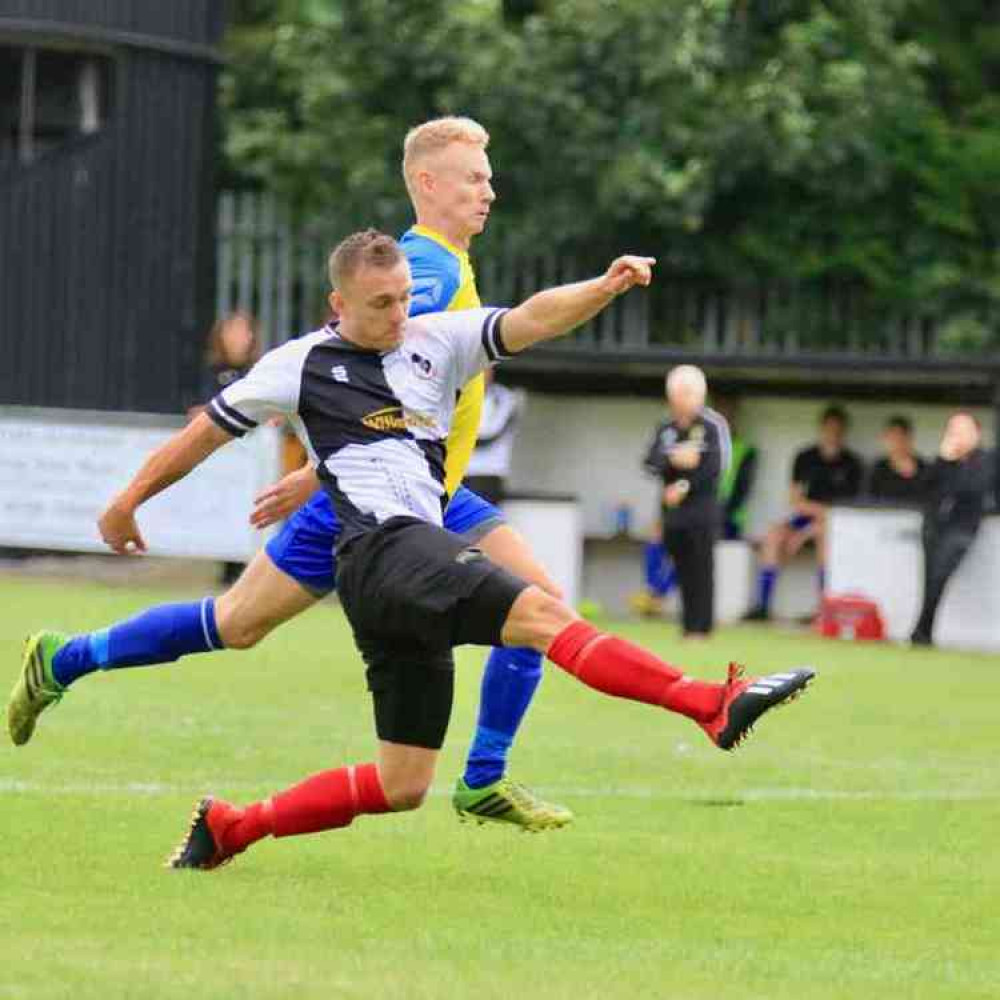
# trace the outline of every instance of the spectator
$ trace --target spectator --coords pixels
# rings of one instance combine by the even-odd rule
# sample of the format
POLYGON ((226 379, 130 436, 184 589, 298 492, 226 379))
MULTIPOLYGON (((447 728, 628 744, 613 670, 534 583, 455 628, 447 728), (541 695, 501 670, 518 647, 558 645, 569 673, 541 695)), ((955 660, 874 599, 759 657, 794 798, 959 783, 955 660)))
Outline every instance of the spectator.
MULTIPOLYGON (((261 352, 254 318, 245 311, 237 310, 215 323, 209 333, 206 346, 205 363, 198 399, 205 401, 212 399, 222 389, 244 376, 260 357, 261 352)), ((191 419, 205 408, 203 403, 189 408, 188 415, 191 419)))
MULTIPOLYGON (((716 403, 718 411, 730 427, 732 454, 730 464, 721 474, 719 482, 719 500, 722 507, 722 536, 728 540, 740 539, 744 536, 747 513, 746 506, 755 473, 757 454, 756 449, 740 437, 731 435, 738 408, 737 401, 720 399, 716 403)), ((676 571, 662 544, 662 525, 658 520, 653 537, 644 544, 642 565, 643 588, 630 597, 630 605, 642 617, 659 617, 662 613, 664 600, 678 581, 676 571)))
POLYGON ((747 620, 761 621, 770 619, 771 600, 781 565, 811 542, 815 544, 819 566, 819 588, 822 593, 824 585, 826 514, 831 503, 857 497, 864 477, 862 460, 845 446, 845 440, 849 422, 847 415, 840 407, 830 406, 821 415, 818 443, 799 452, 794 461, 790 494, 792 516, 771 528, 761 546, 757 604, 747 616, 747 620))
POLYGON ((502 503, 510 470, 511 459, 517 423, 524 410, 524 394, 506 387, 494 381, 492 369, 488 369, 485 374, 487 385, 480 425, 475 448, 468 465, 465 481, 467 487, 494 504, 502 503))
MULTIPOLYGON (((222 389, 244 376, 260 357, 261 352, 254 318, 247 312, 238 310, 217 321, 210 330, 207 341, 205 357, 205 366, 201 384, 200 399, 204 401, 211 400, 222 389)), ((223 584, 231 584, 238 578, 244 567, 243 563, 226 561, 222 565, 220 580, 223 584)), ((204 402, 189 408, 187 412, 188 418, 192 419, 205 408, 204 402)))
POLYGON ((911 421, 906 416, 894 415, 886 422, 882 437, 886 455, 874 464, 869 478, 868 493, 871 499, 878 502, 905 505, 919 505, 925 502, 927 463, 915 450, 913 444, 913 429, 911 421))
POLYGON ((719 399, 715 406, 728 424, 731 436, 732 456, 728 468, 723 471, 719 486, 719 498, 722 505, 722 532, 725 539, 734 540, 743 538, 746 530, 747 505, 756 471, 757 449, 743 438, 739 426, 737 401, 730 399, 719 399))
POLYGON ((910 641, 916 645, 932 645, 934 621, 946 584, 973 543, 981 522, 986 501, 993 489, 994 472, 991 461, 981 447, 981 428, 977 419, 968 412, 961 411, 952 415, 947 422, 938 455, 927 476, 927 499, 924 515, 922 537, 924 556, 924 592, 922 608, 910 641))
POLYGON ((646 469, 660 475, 663 483, 662 506, 663 545, 674 564, 681 596, 683 632, 689 639, 706 637, 712 632, 714 621, 714 543, 719 533, 720 513, 718 494, 720 476, 729 465, 731 450, 728 427, 722 417, 705 406, 706 380, 701 370, 688 364, 671 370, 666 382, 667 399, 671 418, 657 426, 645 462, 646 469))

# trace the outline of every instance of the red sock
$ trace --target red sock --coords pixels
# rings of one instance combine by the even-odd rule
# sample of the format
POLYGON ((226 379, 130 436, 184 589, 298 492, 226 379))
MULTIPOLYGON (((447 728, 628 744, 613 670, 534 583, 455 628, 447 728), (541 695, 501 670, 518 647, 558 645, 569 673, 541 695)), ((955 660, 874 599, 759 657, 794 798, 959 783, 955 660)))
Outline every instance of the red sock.
POLYGON ((241 811, 241 816, 224 832, 224 847, 234 853, 269 835, 281 837, 312 833, 348 826, 357 815, 382 813, 391 811, 384 794, 375 764, 362 764, 318 773, 267 800, 251 804, 241 811))
POLYGON ((638 646, 618 637, 603 633, 584 621, 575 621, 562 630, 546 651, 549 659, 587 685, 606 694, 663 707, 700 722, 710 721, 718 712, 722 703, 723 685, 700 682, 687 677, 679 670, 638 646))

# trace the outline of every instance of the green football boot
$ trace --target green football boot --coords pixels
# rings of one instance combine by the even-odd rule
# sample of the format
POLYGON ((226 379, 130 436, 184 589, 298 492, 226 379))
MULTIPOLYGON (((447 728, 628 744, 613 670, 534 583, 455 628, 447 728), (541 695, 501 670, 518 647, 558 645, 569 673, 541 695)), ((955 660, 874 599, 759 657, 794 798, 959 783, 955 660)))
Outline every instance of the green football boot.
POLYGON ((562 806, 544 801, 524 786, 505 776, 482 788, 472 789, 460 778, 456 783, 452 799, 453 806, 461 820, 473 819, 480 824, 488 821, 512 824, 530 832, 561 828, 571 823, 574 817, 570 810, 562 806))
POLYGON ((68 636, 52 631, 41 631, 29 637, 25 642, 21 673, 11 693, 7 706, 7 728, 11 741, 18 746, 26 744, 31 738, 39 715, 49 706, 62 698, 66 689, 53 678, 51 665, 53 656, 66 643, 68 636))

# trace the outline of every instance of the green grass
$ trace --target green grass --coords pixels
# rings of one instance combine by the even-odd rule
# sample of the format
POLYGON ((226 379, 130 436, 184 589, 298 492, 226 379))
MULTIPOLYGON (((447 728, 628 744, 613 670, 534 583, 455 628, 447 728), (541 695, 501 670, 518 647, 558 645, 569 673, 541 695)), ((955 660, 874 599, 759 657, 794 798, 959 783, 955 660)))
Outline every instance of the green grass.
MULTIPOLYGON (((86 679, 42 721, 34 742, 23 750, 0 746, 0 998, 391 998, 596 997, 713 998, 982 998, 1000 995, 999 851, 1000 777, 996 766, 998 674, 995 658, 833 643, 756 628, 727 629, 709 644, 682 646, 669 626, 621 624, 621 631, 705 676, 719 676, 730 657, 766 670, 813 663, 822 675, 806 699, 768 718, 738 755, 722 755, 687 721, 587 692, 554 669, 547 675, 516 750, 511 773, 574 808, 578 821, 566 831, 534 837, 503 828, 459 826, 446 799, 473 725, 482 651, 462 650, 455 712, 434 795, 418 814, 360 819, 348 831, 260 845, 217 874, 173 873, 158 867, 184 830, 193 800, 208 789, 245 802, 316 770, 373 757, 370 711, 361 668, 339 609, 323 605, 254 650, 86 679)), ((44 623, 77 630, 101 625, 153 603, 186 595, 0 578, 0 683, 14 682, 23 633, 44 623)))

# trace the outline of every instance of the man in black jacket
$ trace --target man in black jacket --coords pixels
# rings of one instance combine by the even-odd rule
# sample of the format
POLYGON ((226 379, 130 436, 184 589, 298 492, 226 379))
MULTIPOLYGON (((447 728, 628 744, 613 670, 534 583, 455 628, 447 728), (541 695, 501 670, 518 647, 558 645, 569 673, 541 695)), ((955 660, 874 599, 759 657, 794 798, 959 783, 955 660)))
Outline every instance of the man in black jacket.
POLYGON ((664 485, 662 519, 664 547, 674 562, 681 594, 683 630, 686 637, 706 637, 712 630, 714 622, 714 544, 718 536, 721 518, 718 496, 719 478, 731 461, 731 446, 728 426, 722 416, 705 406, 706 379, 699 368, 683 365, 672 370, 666 379, 667 398, 671 418, 658 425, 644 461, 647 470, 661 477, 664 485))
POLYGON ((981 426, 971 413, 960 411, 951 416, 947 422, 938 457, 928 472, 928 497, 925 509, 922 536, 924 555, 924 592, 923 605, 910 641, 916 645, 932 645, 934 619, 946 585, 971 546, 979 529, 987 499, 994 489, 994 464, 981 447, 981 426))

